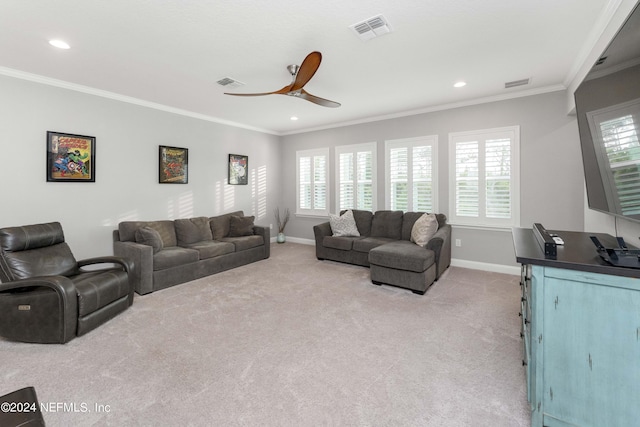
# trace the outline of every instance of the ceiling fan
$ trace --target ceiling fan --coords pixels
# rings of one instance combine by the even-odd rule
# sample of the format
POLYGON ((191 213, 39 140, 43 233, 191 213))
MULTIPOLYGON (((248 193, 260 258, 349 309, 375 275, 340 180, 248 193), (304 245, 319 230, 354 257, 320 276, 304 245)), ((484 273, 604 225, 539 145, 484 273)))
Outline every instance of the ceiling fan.
POLYGON ((277 91, 264 93, 250 93, 246 94, 240 93, 225 93, 226 95, 243 96, 260 96, 278 94, 297 97, 325 107, 335 108, 340 106, 340 103, 315 96, 302 89, 311 79, 319 67, 322 59, 321 52, 314 51, 307 55, 300 66, 296 65, 290 65, 286 67, 292 76, 292 83, 277 91))

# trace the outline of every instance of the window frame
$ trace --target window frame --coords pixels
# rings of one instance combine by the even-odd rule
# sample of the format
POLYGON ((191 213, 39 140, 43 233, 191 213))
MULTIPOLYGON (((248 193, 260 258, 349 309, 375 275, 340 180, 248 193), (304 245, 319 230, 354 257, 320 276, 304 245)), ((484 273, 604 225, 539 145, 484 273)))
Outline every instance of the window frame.
POLYGON ((503 228, 519 227, 520 222, 520 127, 519 125, 505 127, 449 133, 449 222, 454 225, 460 225, 474 227, 503 228), (510 188, 510 217, 504 219, 486 217, 486 183, 487 177, 486 162, 486 144, 487 140, 503 139, 508 137, 510 141, 510 172, 509 176, 510 188), (456 163, 457 143, 478 141, 478 217, 458 216, 456 203, 457 197, 456 163))
MULTIPOLYGON (((330 176, 330 149, 328 147, 313 149, 296 151, 296 216, 314 216, 327 217, 330 211, 330 204, 331 196, 329 176, 330 176), (324 175, 325 183, 325 209, 319 209, 315 208, 315 204, 312 208, 301 208, 300 188, 301 184, 300 167, 300 159, 306 157, 311 157, 311 177, 314 177, 314 157, 325 156, 325 171, 324 175)), ((313 205, 315 198, 315 184, 312 178, 311 187, 311 202, 313 205)))
POLYGON ((413 148, 423 146, 431 146, 431 175, 430 179, 432 184, 432 199, 431 203, 432 207, 431 213, 439 212, 438 199, 438 135, 429 135, 425 136, 390 140, 385 141, 385 205, 386 209, 392 209, 391 172, 391 150, 395 148, 407 148, 408 152, 408 175, 407 179, 408 189, 408 202, 407 211, 418 211, 414 205, 412 195, 413 185, 416 180, 413 173, 413 148))

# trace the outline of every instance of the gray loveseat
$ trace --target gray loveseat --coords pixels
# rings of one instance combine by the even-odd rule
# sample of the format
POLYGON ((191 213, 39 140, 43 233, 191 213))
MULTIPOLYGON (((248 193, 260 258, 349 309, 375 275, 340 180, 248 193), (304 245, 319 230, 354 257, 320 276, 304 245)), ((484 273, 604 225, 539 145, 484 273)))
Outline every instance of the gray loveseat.
POLYGON ((422 247, 410 241, 413 224, 425 213, 381 210, 374 212, 360 210, 352 210, 360 237, 334 236, 329 222, 314 226, 317 259, 330 260, 370 267, 372 283, 379 285, 386 284, 406 288, 418 294, 424 294, 431 284, 440 277, 451 263, 451 226, 446 223, 446 215, 437 213, 438 229, 434 236, 422 247))
POLYGON ((252 216, 245 217, 242 210, 214 217, 200 217, 185 219, 150 221, 125 221, 120 223, 117 230, 113 232, 113 246, 115 255, 128 259, 133 266, 131 279, 135 285, 135 291, 139 294, 145 294, 270 257, 270 231, 268 227, 254 225, 252 216))

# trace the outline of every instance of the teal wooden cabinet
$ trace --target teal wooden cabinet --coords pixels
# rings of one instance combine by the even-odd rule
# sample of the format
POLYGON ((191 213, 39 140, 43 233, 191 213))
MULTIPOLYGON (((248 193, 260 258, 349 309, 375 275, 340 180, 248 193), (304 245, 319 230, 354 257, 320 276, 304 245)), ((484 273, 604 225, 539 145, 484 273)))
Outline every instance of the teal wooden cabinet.
POLYGON ((606 275, 548 267, 532 266, 532 298, 531 330, 534 336, 530 345, 532 366, 528 371, 531 384, 532 426, 632 426, 640 423, 640 279, 606 275))
POLYGON ((534 256, 535 246, 523 247, 528 242, 528 235, 523 234, 517 237, 514 229, 517 259, 522 265, 522 299, 520 309, 522 318, 523 360, 527 376, 527 391, 532 413, 532 427, 579 426, 588 427, 617 426, 624 427, 640 425, 640 271, 631 269, 617 269, 600 262, 596 252, 585 244, 583 233, 567 233, 562 236, 566 243, 556 261, 534 256), (584 262, 575 262, 575 254, 569 250, 583 251, 584 262), (572 244, 581 244, 580 248, 571 248, 572 244))

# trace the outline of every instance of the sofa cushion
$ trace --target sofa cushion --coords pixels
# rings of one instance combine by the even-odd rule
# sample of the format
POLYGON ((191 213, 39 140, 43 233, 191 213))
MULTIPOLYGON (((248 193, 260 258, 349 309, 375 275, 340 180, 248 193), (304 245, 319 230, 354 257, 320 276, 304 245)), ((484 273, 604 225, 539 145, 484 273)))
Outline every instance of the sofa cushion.
MULTIPOLYGON (((411 234, 415 221, 419 219, 425 212, 405 212, 403 217, 402 234, 402 240, 411 240, 411 234)), ((438 223, 438 229, 446 225, 446 215, 442 214, 434 213, 438 223)))
POLYGON ((162 249, 163 249, 163 244, 162 239, 158 231, 148 226, 140 228, 135 231, 135 241, 138 243, 149 246, 153 247, 153 253, 156 253, 162 249))
POLYGON ((232 243, 216 241, 212 240, 205 240, 199 242, 193 243, 186 246, 186 248, 197 250, 199 254, 199 259, 204 259, 211 258, 222 255, 235 252, 235 247, 232 243))
POLYGON ((207 240, 213 240, 212 232, 209 223, 209 219, 206 217, 194 217, 196 218, 180 219, 175 219, 175 229, 177 240, 177 244, 184 247, 190 244, 207 240))
POLYGON ((393 239, 381 237, 368 237, 357 240, 354 240, 353 245, 353 249, 354 251, 367 253, 374 248, 391 242, 393 242, 397 239, 393 239))
POLYGON ((325 236, 322 243, 324 247, 335 249, 348 251, 352 249, 354 240, 358 240, 362 237, 352 237, 342 236, 338 237, 330 236, 325 236))
POLYGON ((438 223, 435 215, 425 213, 414 223, 411 234, 411 241, 421 246, 425 246, 428 242, 438 230, 438 223))
POLYGON ((160 251, 153 255, 153 270, 156 271, 178 266, 181 266, 185 264, 196 262, 199 260, 199 253, 197 250, 175 246, 171 247, 165 247, 160 251))
POLYGON ((237 252, 245 250, 264 245, 265 244, 264 239, 262 235, 250 235, 252 236, 231 237, 227 237, 222 239, 223 243, 224 242, 232 243, 235 247, 235 251, 237 252))
POLYGON ((243 216, 231 215, 229 219, 229 237, 234 237, 249 236, 254 234, 253 230, 255 217, 253 216, 243 216))
POLYGON ((148 226, 158 231, 162 239, 163 245, 165 247, 177 246, 177 240, 175 232, 174 221, 172 220, 161 220, 159 221, 126 221, 120 222, 118 228, 120 241, 125 241, 136 242, 135 233, 137 229, 148 226))
POLYGON ((429 268, 435 261, 435 253, 431 250, 427 249, 404 240, 398 240, 372 249, 369 253, 369 260, 370 264, 390 268, 421 273, 429 268))
POLYGON ((383 210, 375 212, 373 216, 371 231, 371 237, 381 237, 399 240, 402 236, 403 212, 401 211, 396 211, 383 210))
POLYGON ((352 210, 348 210, 341 215, 329 214, 329 220, 333 235, 333 236, 337 237, 342 236, 360 236, 354 217, 352 210))
MULTIPOLYGON (((365 210, 352 209, 355 221, 359 232, 361 236, 369 236, 371 232, 371 227, 373 216, 373 212, 365 210)), ((342 210, 341 213, 342 214, 347 210, 342 210)))
POLYGON ((230 219, 231 216, 244 216, 243 211, 238 211, 209 218, 210 222, 210 226, 214 240, 219 240, 229 235, 230 219))

